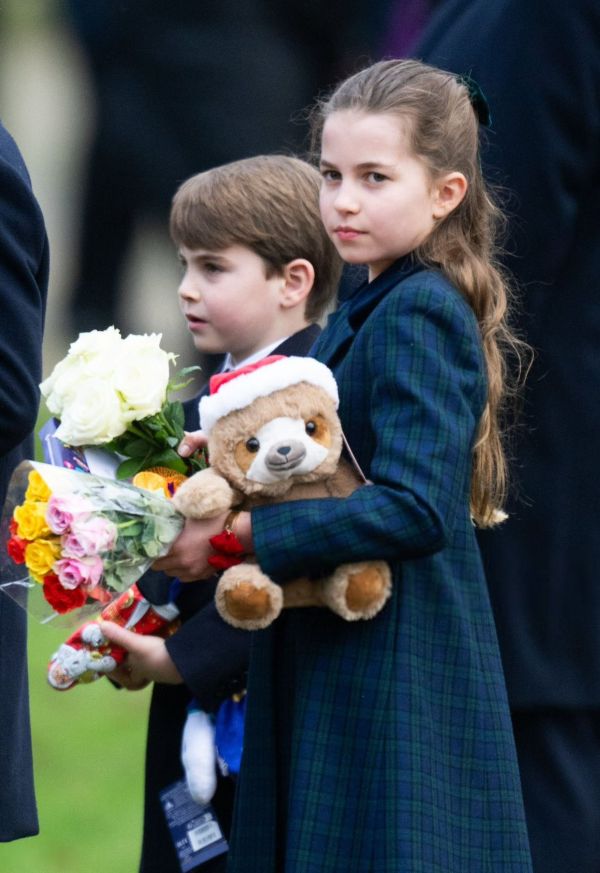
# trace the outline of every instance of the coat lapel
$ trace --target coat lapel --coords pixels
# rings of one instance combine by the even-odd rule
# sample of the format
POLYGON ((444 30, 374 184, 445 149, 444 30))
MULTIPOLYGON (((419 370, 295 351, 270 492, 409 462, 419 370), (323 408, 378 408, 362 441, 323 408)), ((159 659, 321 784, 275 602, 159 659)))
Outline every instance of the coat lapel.
POLYGON ((408 256, 396 261, 372 282, 366 282, 359 286, 337 311, 330 316, 323 339, 318 342, 314 349, 315 356, 329 367, 334 368, 339 361, 343 359, 357 331, 389 291, 409 276, 423 269, 421 265, 408 256))

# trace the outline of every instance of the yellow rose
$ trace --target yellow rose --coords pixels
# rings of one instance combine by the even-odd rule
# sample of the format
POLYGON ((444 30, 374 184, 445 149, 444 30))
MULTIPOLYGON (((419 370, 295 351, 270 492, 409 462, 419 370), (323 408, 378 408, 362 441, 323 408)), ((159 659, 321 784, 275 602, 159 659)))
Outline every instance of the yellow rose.
POLYGON ((29 543, 26 547, 25 552, 25 563, 30 574, 35 580, 41 583, 46 575, 50 573, 55 562, 60 557, 61 551, 60 541, 57 537, 56 539, 38 539, 34 542, 29 543))
POLYGON ((46 522, 46 517, 47 503, 43 502, 35 502, 27 500, 23 504, 15 508, 13 516, 17 524, 17 535, 22 538, 28 540, 32 540, 50 533, 50 529, 46 522))
POLYGON ((37 470, 31 470, 28 477, 28 487, 25 496, 26 500, 36 502, 47 501, 51 495, 51 492, 41 475, 37 470))

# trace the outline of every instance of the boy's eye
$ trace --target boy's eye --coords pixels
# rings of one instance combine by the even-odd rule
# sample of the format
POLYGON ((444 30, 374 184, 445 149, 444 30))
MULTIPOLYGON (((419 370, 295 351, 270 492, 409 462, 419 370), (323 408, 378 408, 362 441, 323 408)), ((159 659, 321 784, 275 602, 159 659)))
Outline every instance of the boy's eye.
POLYGON ((247 440, 245 444, 246 448, 249 452, 254 453, 258 452, 260 448, 260 443, 258 439, 254 437, 252 437, 247 440))
POLYGON ((204 269, 207 273, 212 274, 219 273, 223 271, 222 266, 216 263, 212 262, 204 262, 204 269))

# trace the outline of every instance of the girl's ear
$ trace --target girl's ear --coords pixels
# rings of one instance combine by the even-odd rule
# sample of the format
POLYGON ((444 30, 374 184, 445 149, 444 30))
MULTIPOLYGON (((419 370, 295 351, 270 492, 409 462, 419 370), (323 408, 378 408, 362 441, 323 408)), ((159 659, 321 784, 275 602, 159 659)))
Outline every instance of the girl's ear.
POLYGON ((466 178, 461 172, 452 172, 440 178, 436 183, 434 187, 433 211, 432 214, 434 219, 438 220, 444 218, 454 210, 460 203, 463 199, 466 193, 468 185, 466 178))
POLYGON ((305 301, 313 287, 315 276, 314 266, 306 259, 299 258, 287 263, 283 269, 283 276, 284 282, 281 292, 281 303, 284 308, 291 308, 305 301))

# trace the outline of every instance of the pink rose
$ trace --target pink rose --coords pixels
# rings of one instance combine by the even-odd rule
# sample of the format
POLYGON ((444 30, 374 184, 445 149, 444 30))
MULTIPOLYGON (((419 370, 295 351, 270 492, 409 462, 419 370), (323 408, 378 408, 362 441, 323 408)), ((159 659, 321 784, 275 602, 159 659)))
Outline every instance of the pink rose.
POLYGON ((65 556, 79 558, 95 555, 111 550, 114 546, 117 536, 117 526, 111 521, 99 515, 91 518, 74 520, 69 531, 62 539, 63 552, 65 556))
POLYGON ((63 495, 52 495, 49 499, 46 514, 46 521, 51 530, 56 534, 61 534, 68 530, 74 520, 87 517, 91 512, 93 508, 89 502, 76 494, 67 493, 63 495))
POLYGON ((67 589, 74 589, 80 586, 91 587, 98 584, 102 576, 103 568, 103 561, 97 556, 92 556, 81 558, 63 558, 54 563, 53 569, 63 587, 67 589))

